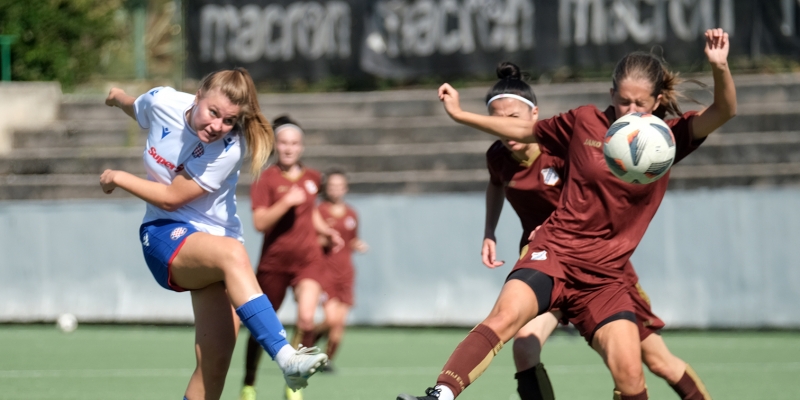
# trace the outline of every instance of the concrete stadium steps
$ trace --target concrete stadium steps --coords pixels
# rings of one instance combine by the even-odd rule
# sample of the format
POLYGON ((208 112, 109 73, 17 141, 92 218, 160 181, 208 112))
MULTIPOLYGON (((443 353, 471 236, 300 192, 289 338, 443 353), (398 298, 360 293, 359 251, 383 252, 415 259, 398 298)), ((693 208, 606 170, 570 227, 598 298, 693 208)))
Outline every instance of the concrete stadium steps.
POLYGON ((135 121, 129 119, 125 120, 96 120, 74 121, 62 121, 53 125, 46 129, 28 130, 20 130, 13 133, 13 147, 17 149, 58 148, 74 148, 79 147, 83 148, 104 147, 143 147, 146 140, 146 134, 135 121))
MULTIPOLYGON (((321 171, 333 166, 348 169, 351 181, 351 190, 356 193, 484 191, 488 179, 484 154, 493 139, 484 133, 456 124, 447 117, 433 89, 363 93, 271 94, 259 96, 263 112, 269 119, 286 112, 299 121, 306 131, 306 164, 321 171)), ((14 152, 0 158, 0 199, 110 198, 99 190, 99 176, 105 168, 119 168, 138 174, 144 174, 141 158, 146 136, 134 121, 118 110, 103 105, 104 96, 83 96, 67 95, 62 105, 60 121, 47 129, 14 132, 14 152)), ((670 189, 686 189, 740 185, 800 185, 800 73, 768 76, 735 76, 739 103, 738 116, 709 138, 701 148, 673 168, 670 189)), ((542 119, 588 102, 604 108, 609 102, 609 82, 584 83, 534 86, 542 119)), ((459 88, 463 109, 484 114, 486 87, 459 88)), ((687 95, 705 104, 711 102, 712 92, 687 82, 687 95)), ((238 192, 241 196, 249 193, 250 176, 242 175, 238 192)), ((683 109, 699 109, 699 105, 683 102, 683 109)), ((130 197, 121 192, 112 194, 111 198, 130 197)), ((711 84, 709 76, 700 80, 711 84)))

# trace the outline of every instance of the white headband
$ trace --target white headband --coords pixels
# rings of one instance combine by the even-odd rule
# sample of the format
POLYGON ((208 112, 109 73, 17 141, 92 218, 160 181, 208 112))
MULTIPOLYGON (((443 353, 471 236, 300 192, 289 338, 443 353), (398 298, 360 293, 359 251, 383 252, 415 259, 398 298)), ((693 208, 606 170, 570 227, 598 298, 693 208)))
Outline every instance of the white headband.
POLYGON ((304 134, 304 131, 298 126, 294 124, 288 123, 287 124, 283 124, 274 129, 274 134, 276 135, 281 131, 286 129, 291 128, 298 130, 302 134, 304 134))
POLYGON ((516 99, 528 105, 532 108, 536 107, 534 103, 531 101, 521 96, 513 94, 503 93, 505 94, 500 94, 495 96, 488 100, 487 105, 487 107, 494 101, 501 98, 511 98, 516 99))

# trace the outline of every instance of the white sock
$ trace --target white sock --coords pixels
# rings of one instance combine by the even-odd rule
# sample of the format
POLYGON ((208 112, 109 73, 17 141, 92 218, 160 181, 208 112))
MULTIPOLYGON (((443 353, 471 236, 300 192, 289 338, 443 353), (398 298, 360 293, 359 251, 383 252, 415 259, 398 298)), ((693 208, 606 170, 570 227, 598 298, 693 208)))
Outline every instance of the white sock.
POLYGON ((437 385, 434 387, 440 391, 438 399, 441 400, 454 400, 455 396, 451 389, 447 386, 443 385, 437 385))
POLYGON ((291 357, 295 355, 296 351, 291 345, 287 344, 282 347, 278 352, 275 357, 275 361, 282 370, 286 368, 291 357))

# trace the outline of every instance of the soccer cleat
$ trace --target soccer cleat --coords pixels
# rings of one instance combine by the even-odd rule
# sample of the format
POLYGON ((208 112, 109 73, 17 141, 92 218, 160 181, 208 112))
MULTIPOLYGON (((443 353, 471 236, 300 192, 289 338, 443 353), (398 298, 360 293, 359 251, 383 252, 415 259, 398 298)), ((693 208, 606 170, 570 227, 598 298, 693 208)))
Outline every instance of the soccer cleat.
POLYGON ((428 388, 425 392, 426 396, 418 397, 406 394, 402 394, 398 395, 396 400, 439 400, 440 390, 436 388, 428 388))
POLYGON ((291 389, 287 386, 285 389, 285 399, 288 400, 301 400, 303 399, 302 390, 298 389, 299 390, 295 391, 291 389))
POLYGON ((319 372, 327 374, 334 374, 336 371, 331 361, 330 361, 321 367, 319 372))
POLYGON ((291 357, 284 370, 284 375, 288 388, 294 391, 306 387, 308 378, 319 370, 327 362, 328 358, 326 354, 320 352, 317 347, 303 347, 301 344, 296 351, 295 355, 291 357))
POLYGON ((256 400, 256 392, 254 386, 246 385, 241 389, 239 400, 256 400))

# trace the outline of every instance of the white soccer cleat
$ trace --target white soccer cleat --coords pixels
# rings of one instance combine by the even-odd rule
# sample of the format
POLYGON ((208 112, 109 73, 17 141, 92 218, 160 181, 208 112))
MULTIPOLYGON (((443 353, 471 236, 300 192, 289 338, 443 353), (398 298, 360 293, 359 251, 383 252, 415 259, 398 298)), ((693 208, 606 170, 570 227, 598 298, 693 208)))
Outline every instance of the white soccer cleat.
POLYGON ((284 377, 288 387, 294 391, 307 387, 307 380, 310 376, 319 371, 322 366, 326 364, 328 359, 327 355, 323 353, 316 347, 307 348, 300 345, 293 356, 290 358, 284 371, 284 377))

